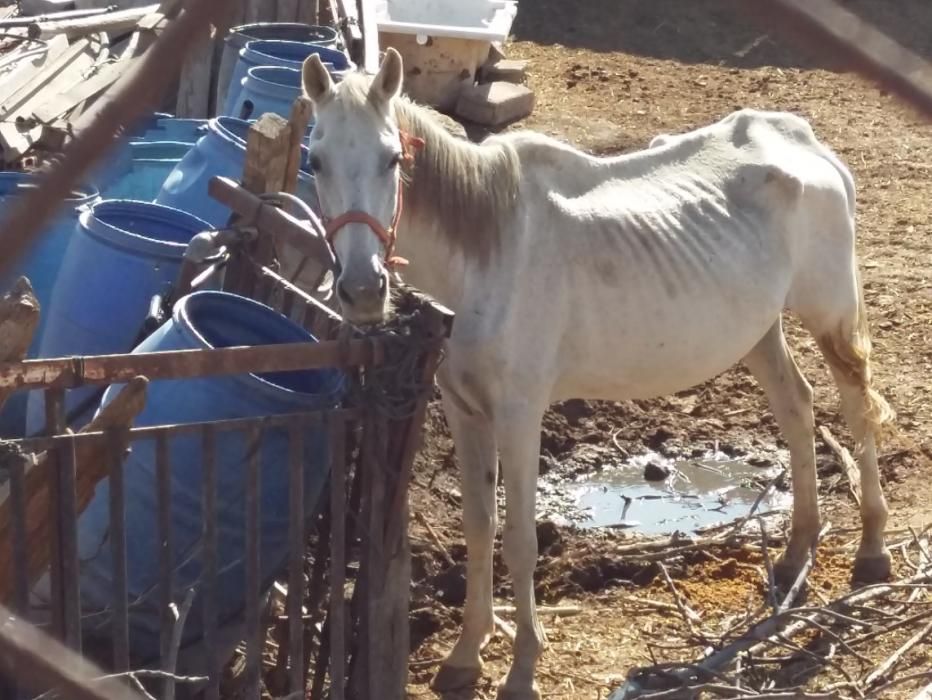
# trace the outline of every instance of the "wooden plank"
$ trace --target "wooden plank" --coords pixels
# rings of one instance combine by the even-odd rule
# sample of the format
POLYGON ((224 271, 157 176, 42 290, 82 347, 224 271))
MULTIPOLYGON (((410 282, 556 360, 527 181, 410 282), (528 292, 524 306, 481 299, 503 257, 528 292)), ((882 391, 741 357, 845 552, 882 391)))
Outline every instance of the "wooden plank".
POLYGON ((208 28, 197 45, 190 52, 182 68, 176 105, 176 113, 178 117, 203 119, 209 117, 210 99, 212 88, 213 62, 216 43, 216 34, 212 28, 208 28))
POLYGON ((0 85, 0 105, 11 106, 11 100, 25 87, 31 85, 43 68, 58 58, 70 46, 66 36, 59 36, 47 42, 47 52, 35 63, 21 61, 17 71, 0 85))
POLYGON ((63 73, 67 67, 76 62, 90 48, 90 41, 86 39, 81 39, 71 44, 63 51, 51 60, 46 62, 30 81, 4 99, 0 105, 0 119, 7 120, 15 118, 17 112, 26 101, 41 91, 46 89, 48 84, 63 73))
POLYGON ((277 0, 276 22, 293 22, 297 21, 298 13, 298 8, 302 0, 277 0))
MULTIPOLYGON (((73 111, 85 102, 78 94, 78 99, 67 103, 63 100, 57 107, 55 104, 61 96, 73 89, 88 82, 108 65, 106 61, 109 54, 109 47, 93 38, 87 44, 84 50, 59 73, 48 77, 41 90, 36 91, 26 99, 13 111, 2 116, 5 122, 14 120, 30 125, 37 122, 34 111, 41 106, 48 104, 51 112, 60 111, 63 115, 73 111)), ((43 143, 48 133, 54 130, 44 130, 42 134, 43 143)), ((87 41, 82 39, 75 43, 87 41)), ((95 80, 91 86, 97 85, 95 80)))
POLYGON ((298 10, 296 22, 314 25, 318 25, 321 23, 320 16, 320 0, 300 0, 298 4, 298 10))
POLYGON ((358 0, 363 44, 362 49, 362 66, 366 73, 374 74, 378 72, 380 59, 379 36, 375 0, 358 0))
POLYGON ((76 85, 65 93, 50 95, 48 100, 32 110, 32 115, 38 121, 45 124, 50 124, 54 121, 85 101, 94 98, 113 84, 141 58, 137 57, 126 60, 107 64, 91 78, 76 85))
POLYGON ((62 21, 42 22, 31 25, 29 29, 30 37, 45 40, 60 34, 66 35, 69 40, 98 33, 110 33, 115 34, 124 33, 134 30, 141 20, 159 9, 159 4, 154 4, 143 7, 117 11, 103 15, 62 21))

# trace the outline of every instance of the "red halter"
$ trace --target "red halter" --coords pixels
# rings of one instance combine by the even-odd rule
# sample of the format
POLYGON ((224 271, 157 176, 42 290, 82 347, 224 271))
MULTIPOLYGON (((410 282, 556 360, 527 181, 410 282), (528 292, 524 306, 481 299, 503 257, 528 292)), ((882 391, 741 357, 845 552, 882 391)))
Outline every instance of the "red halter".
MULTIPOLYGON (((325 219, 326 240, 332 247, 336 234, 345 226, 352 223, 360 223, 368 226, 384 246, 386 266, 391 269, 408 264, 405 258, 394 255, 394 251, 397 241, 397 229, 403 210, 403 185, 399 180, 397 190, 397 199, 391 224, 387 229, 374 217, 366 212, 355 210, 346 212, 332 219, 325 219)), ((416 150, 420 149, 426 144, 422 138, 412 136, 401 130, 399 134, 402 151, 401 161, 402 167, 407 167, 413 164, 416 150)))

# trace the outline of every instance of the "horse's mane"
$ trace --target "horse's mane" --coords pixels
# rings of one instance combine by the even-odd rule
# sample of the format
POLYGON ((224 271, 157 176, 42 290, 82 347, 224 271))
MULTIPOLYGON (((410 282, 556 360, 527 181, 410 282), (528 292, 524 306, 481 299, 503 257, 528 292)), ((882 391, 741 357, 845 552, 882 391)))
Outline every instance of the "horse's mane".
MULTIPOLYGON (((455 136, 443 126, 435 112, 402 96, 394 100, 394 116, 399 129, 424 140, 424 146, 417 151, 413 168, 405 179, 405 209, 420 225, 430 227, 447 238, 450 244, 467 256, 487 262, 514 212, 521 175, 520 162, 515 148, 505 140, 491 139, 479 145, 455 136)), ((340 86, 340 96, 365 101, 370 109, 375 107, 369 101, 369 78, 362 74, 354 74, 346 77, 340 86)))

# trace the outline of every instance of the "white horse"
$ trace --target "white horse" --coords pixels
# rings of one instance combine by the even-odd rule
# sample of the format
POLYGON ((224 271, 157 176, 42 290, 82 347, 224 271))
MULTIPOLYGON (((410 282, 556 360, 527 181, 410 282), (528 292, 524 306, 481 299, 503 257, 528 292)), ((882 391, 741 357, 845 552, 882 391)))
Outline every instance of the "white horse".
POLYGON ((480 651, 493 632, 492 550, 497 521, 495 492, 500 458, 507 500, 503 552, 513 580, 517 625, 513 664, 499 689, 499 699, 540 698, 533 676, 546 638, 536 613, 533 577, 537 556, 535 502, 542 416, 551 402, 572 398, 622 400, 666 395, 693 386, 743 361, 764 388, 791 454, 794 503, 791 536, 778 568, 783 579, 795 578, 814 547, 820 530, 811 388, 790 355, 780 321, 783 309, 794 311, 817 342, 840 390, 843 412, 857 441, 862 485, 862 537, 854 568, 858 580, 887 578, 891 560, 883 538, 887 510, 876 462, 875 437, 893 412, 871 386, 870 343, 855 254, 854 189, 851 175, 800 117, 742 110, 711 126, 679 136, 664 136, 651 149, 614 158, 596 158, 538 133, 515 133, 489 138, 479 146, 453 137, 426 110, 401 97, 402 58, 389 48, 377 76, 351 75, 336 86, 315 55, 304 66, 304 87, 317 109, 310 159, 330 239, 341 268, 337 289, 345 317, 356 323, 380 322, 388 311, 389 268, 410 259, 403 277, 453 309, 457 315, 439 380, 462 475, 465 538, 468 546, 467 593, 462 634, 433 681, 438 691, 474 683, 481 672, 480 651))

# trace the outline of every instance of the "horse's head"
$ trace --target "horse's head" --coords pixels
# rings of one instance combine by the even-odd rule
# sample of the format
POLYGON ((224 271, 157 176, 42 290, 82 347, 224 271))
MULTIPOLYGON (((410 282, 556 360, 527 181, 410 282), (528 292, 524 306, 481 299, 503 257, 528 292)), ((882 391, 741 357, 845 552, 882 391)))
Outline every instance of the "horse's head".
POLYGON ((310 139, 310 166, 314 174, 328 237, 340 266, 336 289, 344 316, 350 322, 364 324, 382 321, 388 310, 389 268, 400 260, 393 258, 396 229, 401 211, 401 167, 410 157, 410 140, 398 131, 392 104, 401 91, 403 69, 401 56, 389 47, 378 73, 371 81, 361 75, 351 75, 336 85, 317 55, 312 55, 303 65, 304 90, 314 104, 317 120, 310 139))

